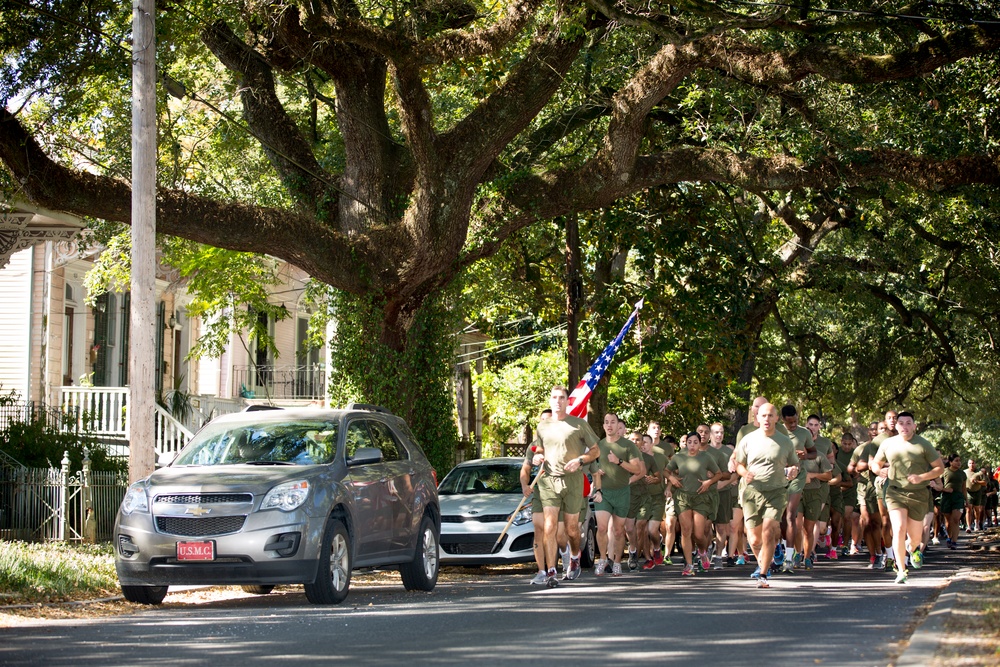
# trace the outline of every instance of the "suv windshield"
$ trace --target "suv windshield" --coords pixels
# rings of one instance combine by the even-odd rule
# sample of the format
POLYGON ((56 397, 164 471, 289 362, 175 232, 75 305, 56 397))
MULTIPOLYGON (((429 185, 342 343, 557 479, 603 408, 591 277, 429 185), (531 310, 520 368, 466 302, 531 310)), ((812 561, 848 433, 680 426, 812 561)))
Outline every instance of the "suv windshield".
POLYGON ((173 464, 202 466, 242 464, 269 465, 303 465, 326 464, 332 462, 336 454, 338 429, 338 423, 334 421, 318 420, 296 420, 292 421, 269 421, 250 424, 238 424, 226 423, 206 425, 182 451, 173 464))
POLYGON ((519 479, 520 466, 507 464, 484 464, 461 466, 453 469, 439 485, 439 495, 487 493, 521 494, 521 487, 519 479))

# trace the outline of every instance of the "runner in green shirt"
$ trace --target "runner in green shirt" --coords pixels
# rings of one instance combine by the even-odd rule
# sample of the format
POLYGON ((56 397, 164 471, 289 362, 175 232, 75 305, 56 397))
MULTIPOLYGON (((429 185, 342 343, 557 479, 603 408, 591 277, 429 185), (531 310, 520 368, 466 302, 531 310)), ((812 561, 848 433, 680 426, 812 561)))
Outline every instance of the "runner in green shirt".
POLYGON ((709 516, 711 501, 708 492, 722 477, 722 473, 714 458, 706 452, 701 451, 701 440, 697 433, 689 433, 685 439, 685 450, 677 453, 667 464, 667 479, 674 488, 674 497, 681 528, 682 549, 686 564, 681 576, 694 576, 694 569, 692 563, 692 551, 696 543, 702 570, 708 570, 711 566, 707 553, 708 544, 706 527, 710 524, 709 516))
POLYGON ((544 540, 545 560, 548 576, 546 584, 551 588, 559 584, 556 578, 557 546, 556 532, 559 520, 559 512, 563 510, 563 518, 571 553, 570 567, 566 577, 572 581, 581 575, 579 515, 584 501, 582 467, 597 459, 600 451, 597 447, 598 438, 586 421, 567 413, 568 390, 558 385, 552 388, 549 401, 553 414, 552 419, 539 423, 537 433, 539 442, 533 460, 533 465, 544 465, 545 474, 538 480, 537 493, 541 497, 544 519, 544 540))
POLYGON ((786 483, 798 475, 798 459, 794 447, 788 437, 776 431, 778 411, 773 405, 766 403, 758 409, 758 420, 760 427, 737 443, 734 454, 736 472, 742 477, 745 484, 741 501, 743 508, 748 539, 759 564, 757 575, 759 588, 768 588, 769 569, 780 534, 780 522, 787 504, 786 483))
POLYGON ((944 466, 940 456, 931 443, 917 434, 913 414, 904 411, 898 414, 896 425, 899 435, 884 440, 871 461, 871 470, 879 476, 885 468, 886 488, 886 503, 891 524, 897 567, 896 583, 901 584, 907 581, 906 541, 908 536, 915 549, 912 553, 913 568, 921 568, 924 558, 918 547, 923 540, 923 522, 929 507, 930 492, 927 483, 943 474, 944 466))
POLYGON ((598 554, 594 574, 601 577, 610 566, 613 576, 622 576, 621 560, 625 541, 625 519, 629 509, 630 500, 629 477, 641 469, 639 450, 631 440, 620 436, 620 421, 617 413, 609 412, 604 417, 605 438, 598 442, 600 453, 598 460, 599 472, 595 477, 598 491, 595 491, 597 527, 598 554))
POLYGON ((956 549, 962 511, 965 506, 965 498, 967 483, 966 473, 961 468, 961 457, 954 453, 949 459, 949 464, 942 477, 942 489, 940 509, 945 518, 946 527, 948 532, 947 544, 950 549, 956 549))

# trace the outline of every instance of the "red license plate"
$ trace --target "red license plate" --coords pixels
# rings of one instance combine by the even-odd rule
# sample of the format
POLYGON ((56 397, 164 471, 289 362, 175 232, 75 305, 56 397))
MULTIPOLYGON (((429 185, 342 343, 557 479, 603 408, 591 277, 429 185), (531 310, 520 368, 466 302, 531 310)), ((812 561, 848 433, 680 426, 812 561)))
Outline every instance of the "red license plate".
POLYGON ((215 557, 215 541, 200 541, 198 542, 188 541, 186 542, 177 542, 176 547, 177 559, 180 561, 212 561, 215 557))

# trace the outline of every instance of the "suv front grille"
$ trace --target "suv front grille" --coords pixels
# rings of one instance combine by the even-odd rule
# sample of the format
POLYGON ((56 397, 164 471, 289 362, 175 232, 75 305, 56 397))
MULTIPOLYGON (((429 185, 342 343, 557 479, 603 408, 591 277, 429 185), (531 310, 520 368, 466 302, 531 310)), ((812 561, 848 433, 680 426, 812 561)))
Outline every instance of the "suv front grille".
POLYGON ((154 503, 179 504, 202 504, 225 503, 253 503, 253 495, 248 493, 208 493, 206 494, 185 494, 157 495, 154 499, 154 503))
POLYGON ((189 517, 156 517, 156 525, 158 532, 165 534, 189 537, 198 537, 236 533, 242 530, 246 518, 243 514, 234 516, 206 517, 201 518, 189 517))

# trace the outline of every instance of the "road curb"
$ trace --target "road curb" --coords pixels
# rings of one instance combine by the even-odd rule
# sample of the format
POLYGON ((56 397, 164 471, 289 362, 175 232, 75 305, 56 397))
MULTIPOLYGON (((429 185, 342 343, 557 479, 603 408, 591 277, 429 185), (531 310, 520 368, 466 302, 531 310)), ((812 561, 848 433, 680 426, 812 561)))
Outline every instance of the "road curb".
POLYGON ((975 568, 962 568, 949 579, 944 589, 935 601, 929 614, 911 635, 907 649, 892 663, 893 667, 924 667, 932 663, 944 633, 945 625, 950 617, 960 595, 968 586, 971 575, 975 572, 975 568))

